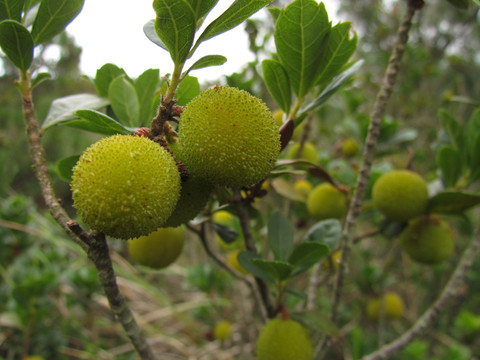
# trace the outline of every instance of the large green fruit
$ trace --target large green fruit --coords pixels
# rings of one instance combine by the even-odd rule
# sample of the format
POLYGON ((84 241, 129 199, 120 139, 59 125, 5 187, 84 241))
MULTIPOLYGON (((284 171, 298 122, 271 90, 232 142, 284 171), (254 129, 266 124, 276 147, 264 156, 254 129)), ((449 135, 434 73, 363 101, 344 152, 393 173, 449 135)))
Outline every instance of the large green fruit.
POLYGON ((267 323, 261 331, 257 340, 257 360, 313 360, 314 353, 313 349, 312 340, 307 329, 299 323, 291 319, 285 320, 279 318, 275 318, 267 323))
POLYGON ((383 215, 389 219, 397 221, 406 221, 421 215, 425 212, 429 198, 427 185, 424 179, 416 173, 408 170, 393 170, 381 176, 375 183, 372 190, 372 199, 375 206, 383 215))
POLYGON ((91 228, 116 238, 125 239, 149 234, 161 226, 171 215, 177 203, 180 192, 180 176, 175 162, 170 154, 156 143, 144 137, 138 137, 123 135, 115 135, 100 140, 86 149, 73 169, 73 174, 71 186, 74 205, 80 216, 91 228))
POLYGON ((368 317, 373 320, 378 320, 382 312, 386 318, 393 319, 402 317, 404 310, 404 304, 403 300, 397 293, 391 292, 386 292, 382 297, 378 298, 372 298, 368 300, 366 309, 368 317))
POLYGON ((309 214, 319 220, 333 218, 340 219, 345 216, 348 209, 346 194, 341 191, 329 183, 323 183, 318 185, 309 193, 306 204, 309 214))
POLYGON ((128 242, 128 246, 130 255, 138 264, 155 269, 161 269, 166 267, 173 263, 178 258, 182 251, 184 244, 185 230, 183 226, 179 227, 173 228, 162 228, 146 236, 142 236, 138 238, 130 239, 128 242))
POLYGON ((451 256, 454 250, 454 246, 453 233, 448 223, 434 215, 428 215, 412 220, 400 235, 401 244, 403 248, 412 259, 423 264, 437 264, 442 262, 451 256))
POLYGON ((178 131, 178 143, 175 155, 177 159, 183 162, 192 174, 216 185, 239 187, 250 185, 258 182, 267 176, 279 155, 280 147, 280 138, 278 127, 268 107, 259 99, 242 90, 230 87, 217 87, 204 90, 190 102, 182 113, 178 131))

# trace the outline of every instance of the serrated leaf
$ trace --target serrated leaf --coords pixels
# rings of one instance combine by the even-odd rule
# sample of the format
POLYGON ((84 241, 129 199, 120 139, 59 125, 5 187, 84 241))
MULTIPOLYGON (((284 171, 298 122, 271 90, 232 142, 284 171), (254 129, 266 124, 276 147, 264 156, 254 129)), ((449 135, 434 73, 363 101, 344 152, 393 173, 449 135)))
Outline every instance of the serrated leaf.
POLYGON ((110 84, 114 79, 120 76, 124 75, 126 76, 124 69, 120 68, 114 64, 107 63, 97 70, 94 82, 98 95, 103 97, 107 97, 110 84))
POLYGON ((268 223, 268 241, 271 249, 275 257, 275 260, 279 260, 282 261, 287 260, 291 253, 293 247, 294 235, 294 229, 293 224, 289 220, 284 214, 277 210, 270 215, 268 223))
POLYGON ((462 159, 458 151, 451 146, 445 145, 440 147, 436 155, 437 166, 440 168, 442 175, 442 180, 446 187, 454 187, 460 178, 462 174, 462 159))
POLYGON ((304 241, 310 241, 319 242, 328 245, 330 249, 334 249, 337 245, 340 239, 342 230, 342 226, 340 221, 336 219, 328 219, 319 222, 312 226, 304 237, 304 241))
POLYGON ((70 120, 76 118, 75 111, 85 109, 98 110, 110 104, 108 99, 91 94, 77 94, 55 99, 51 104, 45 120, 42 125, 42 132, 54 125, 60 125, 70 120))
POLYGON ((247 19, 252 15, 269 3, 269 0, 237 0, 232 3, 228 9, 223 12, 220 16, 210 23, 197 40, 193 49, 196 49, 200 43, 220 34, 232 29, 247 19))
POLYGON ((463 157, 465 154, 465 144, 466 140, 464 136, 464 131, 462 126, 454 116, 444 110, 440 110, 438 116, 443 128, 447 134, 451 143, 459 152, 463 157))
POLYGON ((167 51, 168 51, 167 47, 166 46, 161 39, 160 39, 155 30, 155 20, 153 19, 149 21, 143 26, 143 31, 146 37, 152 42, 157 45, 161 48, 167 51))
POLYGON ((193 44, 196 28, 196 21, 195 14, 191 5, 186 0, 154 0, 153 5, 156 15, 154 26, 157 34, 168 50, 173 61, 177 65, 182 64, 186 59, 193 44))
POLYGON ((278 281, 283 281, 287 280, 290 276, 294 268, 292 265, 286 262, 275 260, 270 260, 255 258, 249 260, 264 272, 274 279, 278 281))
POLYGON ((160 74, 159 69, 148 69, 141 74, 135 81, 134 86, 137 94, 139 105, 139 126, 149 125, 154 115, 155 110, 153 105, 155 94, 159 84, 160 80, 159 78, 160 74))
POLYGON ((57 161, 56 166, 57 174, 61 180, 65 181, 69 183, 72 181, 73 169, 73 168, 77 162, 80 157, 80 155, 73 155, 75 156, 70 156, 57 161))
POLYGON ((290 112, 292 98, 290 81, 287 73, 283 67, 280 63, 271 59, 267 59, 262 62, 262 69, 264 81, 270 93, 274 99, 283 111, 287 114, 290 112))
POLYGON ((31 89, 35 88, 43 82, 50 79, 51 77, 52 76, 48 73, 38 73, 32 81, 31 84, 31 89))
POLYGON ((32 62, 34 45, 33 39, 29 31, 20 23, 14 20, 5 20, 0 23, 0 47, 8 58, 20 71, 25 72, 30 66, 32 62))
POLYGON ((328 19, 328 15, 323 4, 318 4, 313 0, 295 0, 282 11, 276 23, 274 35, 276 47, 279 59, 289 76, 290 82, 297 97, 303 98, 314 84, 319 64, 321 63, 329 33, 331 26, 328 19))
POLYGON ((431 198, 429 200, 427 208, 427 211, 431 213, 456 214, 460 214, 469 209, 480 204, 480 194, 464 192, 445 191, 437 194, 431 198))
POLYGON ((121 123, 131 127, 137 126, 139 118, 139 103, 137 94, 135 88, 129 80, 124 76, 119 76, 110 83, 108 94, 111 107, 121 123))
POLYGON ((63 31, 68 24, 79 14, 84 4, 84 0, 42 0, 32 28, 32 36, 36 45, 50 41, 53 37, 63 31))
POLYGON ((288 259, 288 262, 296 267, 308 267, 320 261, 329 255, 330 251, 329 247, 325 244, 318 242, 309 241, 299 243, 293 250, 291 254, 288 259))
POLYGON ((21 18, 21 13, 23 8, 24 2, 23 0, 0 0, 0 21, 7 19, 15 20, 20 22, 21 18))
POLYGON ((188 76, 182 80, 177 89, 176 94, 177 104, 181 106, 187 105, 194 97, 200 93, 200 85, 198 80, 196 77, 188 76))
POLYGON ((331 28, 328 39, 325 52, 320 63, 315 82, 318 84, 327 84, 332 78, 336 77, 353 54, 357 46, 357 36, 356 34, 350 39, 351 24, 348 22, 342 22, 331 28))
POLYGON ((193 70, 204 68, 212 66, 219 66, 224 64, 227 60, 227 58, 221 55, 208 55, 201 58, 194 63, 185 73, 186 74, 193 70))
POLYGON ((339 336, 340 332, 338 328, 332 321, 328 315, 318 310, 306 312, 294 312, 290 314, 291 318, 305 324, 309 328, 319 333, 325 334, 330 336, 335 337, 339 336))
POLYGON ((79 110, 74 113, 80 119, 76 119, 70 120, 65 123, 66 126, 72 127, 104 135, 126 134, 131 134, 134 132, 132 130, 124 126, 120 123, 114 119, 102 113, 95 110, 79 110))
POLYGON ((215 231, 219 236, 226 244, 230 244, 234 242, 238 237, 239 233, 233 228, 224 224, 219 223, 215 222, 212 222, 212 226, 215 231))
POLYGON ((253 260, 257 259, 261 260, 262 259, 260 255, 255 253, 251 251, 242 251, 237 255, 237 259, 242 267, 254 276, 269 282, 273 281, 275 279, 267 272, 266 272, 260 267, 253 263, 253 260))

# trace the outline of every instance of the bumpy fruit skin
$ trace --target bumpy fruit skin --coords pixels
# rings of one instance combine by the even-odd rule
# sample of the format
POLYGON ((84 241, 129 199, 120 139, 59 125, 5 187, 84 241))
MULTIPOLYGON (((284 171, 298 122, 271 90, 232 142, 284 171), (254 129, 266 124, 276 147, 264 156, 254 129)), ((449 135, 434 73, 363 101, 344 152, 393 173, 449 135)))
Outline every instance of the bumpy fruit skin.
POLYGON ((151 234, 128 240, 128 247, 130 256, 139 264, 145 266, 155 269, 161 269, 166 267, 173 263, 178 258, 182 251, 184 245, 185 231, 184 227, 179 227, 175 228, 161 228, 151 234))
POLYGON ((340 219, 344 217, 348 209, 346 195, 335 187, 329 183, 323 183, 316 186, 310 193, 307 199, 307 209, 310 215, 319 220, 333 218, 340 219))
POLYGON ((447 259, 453 254, 454 246, 453 233, 448 223, 434 215, 424 216, 411 220, 407 227, 400 233, 400 239, 402 247, 413 260, 424 264, 431 265, 440 263, 447 259))
POLYGON ((215 324, 214 330, 213 332, 214 338, 221 341, 225 341, 226 340, 232 336, 232 323, 228 321, 224 320, 222 320, 215 324))
POLYGON ((298 158, 307 160, 313 163, 317 163, 318 159, 317 150, 314 144, 310 142, 305 142, 301 152, 300 156, 297 156, 300 145, 300 144, 301 143, 297 142, 290 146, 289 150, 287 154, 287 158, 292 159, 296 159, 298 158))
POLYGON ((180 192, 180 176, 175 162, 170 154, 159 145, 145 137, 136 137, 124 135, 115 135, 100 140, 86 149, 73 169, 73 174, 71 186, 74 205, 80 216, 91 228, 116 238, 125 239, 146 235, 154 231, 170 217, 177 203, 180 192))
POLYGON ((402 317, 404 310, 404 303, 401 297, 397 293, 391 292, 386 292, 382 298, 372 298, 368 300, 367 305, 367 314, 370 319, 374 320, 378 320, 381 311, 385 311, 384 312, 385 317, 389 319, 393 319, 402 317))
POLYGON ((268 107, 259 99, 242 90, 231 87, 215 87, 203 91, 190 102, 182 113, 178 131, 179 136, 176 156, 178 160, 183 162, 190 172, 216 185, 239 187, 250 185, 256 183, 265 178, 274 165, 280 150, 280 136, 277 125, 268 107))
POLYGON ((313 360, 313 349, 312 340, 307 329, 297 322, 291 319, 285 320, 279 318, 275 318, 267 323, 261 331, 257 340, 257 360, 313 360))
POLYGON ((284 112, 281 110, 277 110, 273 112, 273 116, 276 123, 278 127, 281 127, 283 124, 283 120, 284 112))
POLYGON ((372 199, 375 206, 384 216, 391 220, 400 221, 406 221, 421 215, 425 212, 429 197, 427 184, 421 176, 414 172, 407 170, 393 170, 381 176, 375 183, 372 190, 372 199))

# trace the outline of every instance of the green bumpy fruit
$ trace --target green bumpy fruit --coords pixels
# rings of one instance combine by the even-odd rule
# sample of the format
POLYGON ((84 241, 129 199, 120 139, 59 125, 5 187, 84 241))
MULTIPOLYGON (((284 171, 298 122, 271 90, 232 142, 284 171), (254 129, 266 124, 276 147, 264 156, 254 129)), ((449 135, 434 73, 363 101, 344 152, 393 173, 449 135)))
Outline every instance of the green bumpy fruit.
POLYGON ((401 297, 397 293, 391 292, 387 292, 380 298, 372 298, 368 300, 366 309, 368 317, 373 320, 378 320, 382 311, 384 312, 384 316, 389 319, 393 319, 402 317, 404 310, 404 303, 401 297))
POLYGON ((300 156, 296 156, 298 155, 298 151, 300 147, 300 143, 296 142, 290 146, 287 156, 288 159, 302 159, 307 160, 313 163, 318 163, 318 159, 317 150, 314 144, 310 142, 305 142, 302 149, 300 156))
POLYGON ((130 255, 138 264, 155 269, 161 269, 166 267, 175 262, 182 252, 184 244, 185 232, 184 227, 177 227, 175 228, 161 228, 154 232, 146 236, 143 236, 128 240, 128 246, 130 255))
POLYGON ((257 340, 257 360, 313 360, 314 354, 312 340, 307 329, 296 321, 290 319, 284 320, 279 317, 268 322, 261 331, 257 340))
POLYGON ((259 99, 242 90, 228 86, 211 88, 202 92, 190 102, 182 113, 178 131, 179 136, 176 154, 177 160, 182 161, 191 173, 215 185, 238 187, 250 185, 258 182, 266 177, 274 165, 280 151, 280 136, 277 125, 268 107, 259 99))
POLYGON ((381 176, 375 183, 372 190, 372 198, 374 206, 386 217, 391 220, 400 221, 405 221, 419 216, 425 213, 429 197, 427 184, 421 176, 414 172, 407 170, 393 170, 381 176))
POLYGON ((341 219, 346 215, 348 208, 346 195, 337 188, 329 183, 323 183, 318 185, 309 193, 306 204, 309 214, 319 220, 332 218, 341 219))
POLYGON ((158 229, 171 215, 177 203, 180 193, 180 176, 175 161, 169 153, 156 143, 144 137, 137 137, 125 135, 116 135, 104 138, 87 148, 74 167, 71 186, 74 205, 80 216, 91 228, 116 238, 125 239, 146 235, 158 229))
POLYGON ((400 239, 402 247, 413 260, 424 264, 431 265, 440 263, 449 258, 454 253, 454 246, 453 233, 448 223, 434 215, 428 215, 412 220, 400 235, 400 239))

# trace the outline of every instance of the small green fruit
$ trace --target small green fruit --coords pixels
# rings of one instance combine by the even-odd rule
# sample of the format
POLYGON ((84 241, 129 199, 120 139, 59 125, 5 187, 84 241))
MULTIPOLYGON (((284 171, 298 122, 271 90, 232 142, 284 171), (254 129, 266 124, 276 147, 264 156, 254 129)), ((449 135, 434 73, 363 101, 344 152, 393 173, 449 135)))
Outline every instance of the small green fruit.
POLYGON ((427 185, 424 179, 416 173, 408 170, 393 170, 381 176, 375 183, 372 190, 372 199, 375 206, 383 215, 389 219, 397 221, 406 221, 421 215, 425 212, 429 198, 427 185))
POLYGON ((258 182, 266 177, 274 165, 280 150, 280 136, 277 125, 268 107, 259 99, 242 90, 230 87, 217 87, 204 90, 190 102, 182 113, 178 131, 179 135, 176 156, 178 160, 183 162, 191 173, 216 185, 239 187, 250 185, 258 182))
POLYGON ((287 158, 292 159, 296 159, 298 158, 307 160, 313 163, 317 163, 318 159, 317 150, 314 144, 310 142, 305 142, 301 152, 300 156, 296 156, 298 155, 298 151, 300 147, 300 143, 296 142, 290 146, 289 150, 287 154, 287 158))
POLYGON ((161 228, 154 232, 146 236, 142 236, 138 238, 130 239, 128 242, 128 246, 130 255, 138 264, 155 269, 161 269, 166 267, 173 263, 178 258, 182 251, 184 244, 185 230, 183 226, 173 228, 161 228))
POLYGON ((228 321, 224 320, 217 323, 216 322, 213 333, 215 339, 222 341, 226 340, 232 336, 232 323, 228 321))
POLYGON ((347 157, 351 157, 356 155, 357 154, 359 150, 359 146, 356 141, 352 138, 347 138, 342 142, 341 147, 342 154, 347 157))
POLYGON ((454 250, 454 246, 453 233, 448 223, 434 215, 428 215, 412 220, 400 235, 401 244, 403 248, 412 259, 423 264, 437 264, 442 262, 451 256, 454 250))
POLYGON ((387 292, 380 298, 372 298, 368 300, 367 305, 367 314, 369 318, 373 320, 377 320, 380 316, 381 311, 383 311, 386 318, 393 319, 402 317, 404 310, 404 303, 401 297, 397 293, 391 292, 387 292))
POLYGON ((340 190, 329 183, 323 183, 316 186, 310 193, 307 199, 307 209, 309 214, 319 220, 333 218, 340 219, 344 217, 348 209, 346 195, 340 190))
POLYGON ((138 137, 123 135, 115 135, 100 140, 86 149, 73 169, 73 174, 71 186, 74 205, 80 216, 91 228, 116 238, 125 239, 146 235, 154 231, 164 223, 171 215, 178 201, 180 190, 180 176, 175 161, 167 151, 156 143, 145 137, 138 137))
POLYGON ((314 353, 313 349, 312 340, 307 329, 298 322, 290 319, 286 320, 280 318, 276 318, 269 321, 262 329, 257 340, 257 360, 313 360, 314 353))

